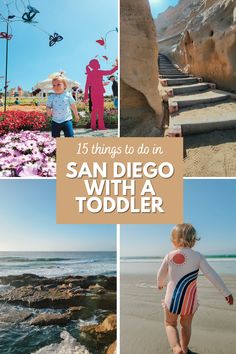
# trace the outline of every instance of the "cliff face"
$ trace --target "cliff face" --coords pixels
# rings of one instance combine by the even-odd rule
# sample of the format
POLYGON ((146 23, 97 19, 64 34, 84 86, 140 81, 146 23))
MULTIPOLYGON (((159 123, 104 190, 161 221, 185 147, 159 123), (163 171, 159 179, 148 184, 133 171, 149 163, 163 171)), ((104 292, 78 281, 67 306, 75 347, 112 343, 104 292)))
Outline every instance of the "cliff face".
POLYGON ((185 28, 202 2, 202 0, 181 0, 176 7, 171 6, 163 13, 159 15, 155 21, 156 26, 158 30, 158 38, 166 38, 183 32, 185 28))
POLYGON ((236 91, 236 0, 197 0, 193 1, 185 0, 181 0, 177 6, 167 9, 164 13, 159 15, 155 22, 157 27, 160 51, 172 57, 185 71, 202 77, 206 80, 215 82, 219 88, 236 91))
POLYGON ((159 84, 157 62, 158 56, 156 34, 156 29, 151 14, 148 0, 121 0, 121 98, 121 135, 138 136, 151 136, 157 134, 156 127, 160 127, 162 122, 162 109, 161 98, 158 89, 159 84))

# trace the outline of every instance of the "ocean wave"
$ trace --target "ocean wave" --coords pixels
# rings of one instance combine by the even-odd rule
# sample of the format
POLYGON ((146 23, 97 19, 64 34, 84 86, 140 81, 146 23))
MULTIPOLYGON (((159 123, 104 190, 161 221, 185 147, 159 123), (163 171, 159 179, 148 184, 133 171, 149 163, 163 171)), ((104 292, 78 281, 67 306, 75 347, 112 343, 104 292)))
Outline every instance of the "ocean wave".
POLYGON ((123 259, 121 257, 121 263, 156 263, 161 262, 163 258, 131 258, 127 259, 129 258, 123 259))
MULTIPOLYGON (((141 258, 121 258, 121 263, 160 263, 163 259, 165 257, 161 258, 143 258, 139 257, 141 258)), ((205 256, 208 261, 213 262, 217 261, 218 262, 222 262, 227 261, 225 262, 233 261, 231 262, 236 261, 236 256, 205 256)))
POLYGON ((3 292, 7 292, 5 291, 9 290, 13 288, 10 284, 4 284, 6 285, 0 284, 0 293, 3 292))
POLYGON ((236 261, 236 257, 232 258, 234 257, 218 258, 206 257, 206 259, 210 262, 234 262, 236 261))
POLYGON ((0 257, 0 264, 9 263, 36 263, 61 262, 79 264, 88 264, 97 263, 101 262, 101 259, 84 259, 84 260, 73 258, 37 258, 9 257, 0 257))
POLYGON ((91 354, 86 348, 86 347, 77 342, 75 338, 70 335, 67 331, 63 331, 60 335, 60 337, 64 340, 60 343, 58 344, 52 344, 44 347, 33 353, 31 354, 91 354))
POLYGON ((100 275, 109 276, 116 276, 117 273, 116 270, 112 270, 108 271, 105 271, 100 274, 100 275))
POLYGON ((1 263, 7 262, 5 263, 12 262, 18 262, 16 263, 23 262, 21 263, 30 262, 50 262, 65 261, 69 261, 73 259, 63 258, 32 258, 14 257, 0 257, 0 263, 3 262, 1 263))

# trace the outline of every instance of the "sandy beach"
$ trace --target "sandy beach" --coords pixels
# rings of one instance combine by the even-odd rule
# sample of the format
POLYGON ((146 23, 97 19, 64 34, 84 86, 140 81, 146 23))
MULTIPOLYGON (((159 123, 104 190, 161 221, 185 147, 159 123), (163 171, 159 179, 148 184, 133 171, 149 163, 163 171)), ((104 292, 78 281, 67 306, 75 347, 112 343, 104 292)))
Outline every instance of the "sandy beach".
POLYGON ((236 165, 235 161, 236 151, 236 129, 227 130, 215 131, 204 134, 189 135, 184 137, 184 161, 185 177, 215 177, 219 176, 224 177, 234 177, 236 174, 236 165))
MULTIPOLYGON (((158 264, 121 263, 121 354, 166 354, 171 353, 167 340, 163 324, 163 310, 161 306, 161 300, 164 296, 164 292, 157 291, 155 281, 158 264)), ((236 306, 229 306, 224 299, 205 277, 200 276, 198 282, 198 288, 199 308, 194 318, 192 336, 190 347, 192 354, 231 354, 235 352, 236 344, 235 327, 236 329, 236 306)), ((236 298, 236 275, 229 275, 223 274, 222 278, 233 293, 236 298)))

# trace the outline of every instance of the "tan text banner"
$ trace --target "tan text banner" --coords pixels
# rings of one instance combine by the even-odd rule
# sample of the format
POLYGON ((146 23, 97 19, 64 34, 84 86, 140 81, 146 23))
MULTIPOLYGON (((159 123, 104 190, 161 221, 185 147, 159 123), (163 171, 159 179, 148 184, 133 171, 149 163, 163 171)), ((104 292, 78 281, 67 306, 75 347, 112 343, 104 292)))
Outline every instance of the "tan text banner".
POLYGON ((183 223, 183 141, 180 137, 175 139, 164 138, 76 138, 74 139, 57 139, 57 223, 74 224, 140 224, 183 223))

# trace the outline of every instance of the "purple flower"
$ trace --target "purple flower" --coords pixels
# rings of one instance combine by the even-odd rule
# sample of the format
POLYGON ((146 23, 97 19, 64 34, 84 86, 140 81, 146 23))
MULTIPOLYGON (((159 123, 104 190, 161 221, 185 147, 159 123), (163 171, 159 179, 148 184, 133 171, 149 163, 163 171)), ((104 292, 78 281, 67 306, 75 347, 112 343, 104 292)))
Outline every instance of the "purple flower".
POLYGON ((23 131, 19 133, 9 133, 0 137, 0 177, 10 177, 14 176, 25 177, 56 177, 56 140, 50 137, 50 133, 43 133, 36 131, 23 131))

